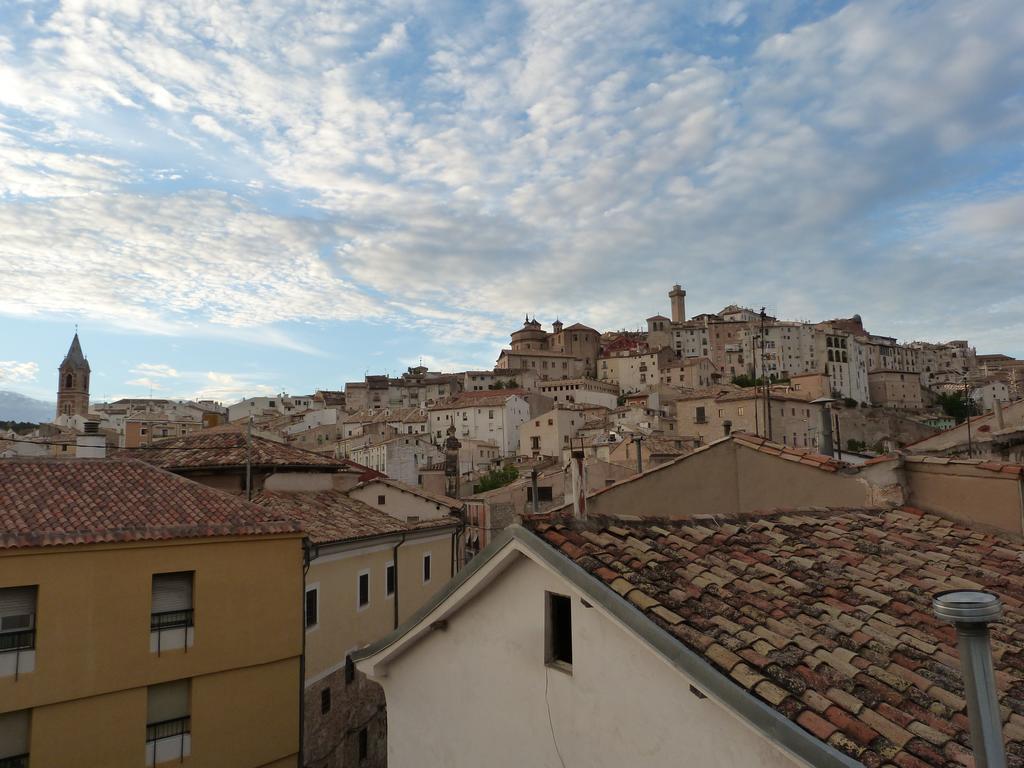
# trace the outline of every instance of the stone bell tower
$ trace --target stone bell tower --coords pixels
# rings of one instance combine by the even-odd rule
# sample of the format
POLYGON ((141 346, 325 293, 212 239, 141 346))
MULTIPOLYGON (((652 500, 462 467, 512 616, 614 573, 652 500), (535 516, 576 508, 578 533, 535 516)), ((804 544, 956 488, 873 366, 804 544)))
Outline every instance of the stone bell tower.
POLYGON ((89 408, 89 388, 90 366, 84 355, 76 332, 69 349, 59 368, 58 392, 57 397, 57 417, 78 415, 87 416, 89 408))

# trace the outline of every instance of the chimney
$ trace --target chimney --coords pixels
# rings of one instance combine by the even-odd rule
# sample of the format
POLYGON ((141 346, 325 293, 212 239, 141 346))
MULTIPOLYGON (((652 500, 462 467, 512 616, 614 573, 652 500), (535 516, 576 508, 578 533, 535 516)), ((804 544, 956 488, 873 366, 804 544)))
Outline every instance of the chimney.
POLYGON ((84 432, 77 437, 76 446, 76 458, 99 458, 101 459, 106 457, 106 436, 99 432, 99 423, 94 421, 85 421, 83 428, 84 432))
POLYGON ((585 466, 585 456, 582 437, 578 449, 574 444, 572 447, 570 467, 571 477, 571 485, 573 496, 573 515, 575 519, 582 520, 587 518, 586 501, 587 488, 585 466))
POLYGON ((1005 768, 1006 762, 1002 733, 1002 722, 996 693, 988 625, 1002 616, 1002 604, 997 596, 989 592, 970 590, 954 590, 937 594, 933 599, 933 610, 937 618, 953 623, 956 627, 960 660, 967 702, 971 745, 973 749, 977 768, 1005 768))
POLYGON ((995 398, 993 412, 994 416, 995 430, 1000 431, 1004 429, 1004 416, 1001 401, 995 398))

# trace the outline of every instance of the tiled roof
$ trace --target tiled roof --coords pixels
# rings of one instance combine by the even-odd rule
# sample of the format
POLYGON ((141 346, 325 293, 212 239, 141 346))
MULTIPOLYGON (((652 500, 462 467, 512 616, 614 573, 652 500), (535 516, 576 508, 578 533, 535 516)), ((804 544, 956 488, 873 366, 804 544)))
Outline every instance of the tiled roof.
POLYGON ((448 508, 452 510, 457 510, 462 508, 463 504, 460 500, 442 495, 433 494, 423 490, 422 488, 412 486, 385 476, 381 476, 362 482, 356 487, 361 487, 375 483, 380 483, 395 489, 421 498, 448 508))
MULTIPOLYGON (((907 445, 906 450, 917 453, 933 451, 954 450, 967 444, 967 423, 965 422, 944 431, 907 445)), ((974 442, 987 442, 993 439, 994 434, 999 434, 995 429, 995 417, 993 412, 970 418, 970 426, 974 442), (982 426, 987 426, 988 430, 982 430, 982 426)), ((1004 431, 1024 430, 1024 398, 1003 405, 1004 431)))
POLYGON ((501 406, 512 396, 517 395, 524 398, 527 394, 526 390, 519 388, 510 389, 470 391, 463 392, 453 398, 449 398, 438 402, 427 409, 431 411, 444 410, 467 407, 501 406))
POLYGON ((276 515, 287 516, 301 522, 311 542, 320 544, 365 538, 407 531, 451 526, 459 524, 457 519, 449 517, 408 524, 338 490, 315 492, 278 492, 265 490, 254 497, 253 503, 272 510, 276 515))
POLYGON ((579 323, 575 323, 571 325, 563 328, 563 331, 587 331, 595 333, 599 333, 593 328, 579 323))
MULTIPOLYGON (((122 449, 114 452, 115 455, 135 458, 167 470, 240 467, 246 464, 248 452, 246 435, 239 427, 226 425, 221 427, 201 430, 183 437, 157 441, 151 447, 136 449, 122 449)), ((332 468, 339 468, 343 465, 333 458, 254 435, 251 438, 251 462, 253 466, 296 467, 328 470, 332 468)))
MULTIPOLYGON (((981 459, 959 459, 943 457, 921 456, 914 456, 906 455, 903 460, 909 463, 920 464, 947 465, 972 467, 993 472, 1011 475, 1024 475, 1024 465, 1007 463, 981 459)), ((884 459, 893 460, 897 457, 878 457, 884 459)))
POLYGON ((823 470, 829 472, 835 472, 841 469, 853 468, 851 464, 808 450, 800 449, 775 443, 758 436, 741 432, 737 432, 730 435, 735 442, 763 453, 823 470))
POLYGON ((1001 596, 1006 618, 992 625, 994 663, 1010 766, 1024 766, 1024 577, 1020 562, 1024 547, 1019 540, 986 534, 916 509, 894 510, 795 510, 745 518, 677 521, 606 519, 568 525, 536 521, 529 523, 541 538, 638 608, 652 622, 713 664, 723 675, 817 737, 869 766, 973 766, 968 744, 969 729, 954 628, 933 618, 932 595, 947 589, 987 589, 1001 596))
POLYGON ((0 548, 9 548, 248 535, 296 532, 300 528, 294 520, 280 517, 238 498, 131 459, 15 459, 0 459, 0 548))

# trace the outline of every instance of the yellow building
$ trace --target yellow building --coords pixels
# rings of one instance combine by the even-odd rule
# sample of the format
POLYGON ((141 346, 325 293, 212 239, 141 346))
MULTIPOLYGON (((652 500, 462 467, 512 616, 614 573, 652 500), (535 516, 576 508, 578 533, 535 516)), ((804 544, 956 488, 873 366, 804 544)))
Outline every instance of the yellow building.
POLYGON ((302 627, 303 547, 298 523, 270 511, 131 459, 0 459, 0 765, 39 768, 70 766, 139 767, 175 761, 194 766, 294 766, 298 765, 302 627))
POLYGON ((339 490, 293 492, 264 490, 253 501, 302 522, 309 541, 309 566, 305 581, 305 620, 304 763, 311 768, 385 767, 387 726, 382 689, 355 672, 348 654, 386 635, 410 617, 453 577, 460 520, 447 516, 411 523, 396 518, 339 490))

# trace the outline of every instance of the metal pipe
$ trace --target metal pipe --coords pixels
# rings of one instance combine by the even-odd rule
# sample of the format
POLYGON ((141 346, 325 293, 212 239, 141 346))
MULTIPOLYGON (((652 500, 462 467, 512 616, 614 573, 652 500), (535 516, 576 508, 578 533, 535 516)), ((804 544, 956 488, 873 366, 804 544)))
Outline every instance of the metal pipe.
POLYGON ((1006 768, 1006 761, 992 660, 988 624, 1002 616, 1002 603, 996 595, 984 591, 955 590, 937 594, 933 600, 933 611, 938 618, 953 623, 957 632, 959 652, 967 702, 972 747, 974 752, 976 768, 1006 768))
POLYGON ((531 471, 532 514, 535 516, 539 515, 538 480, 538 471, 535 466, 531 471))

